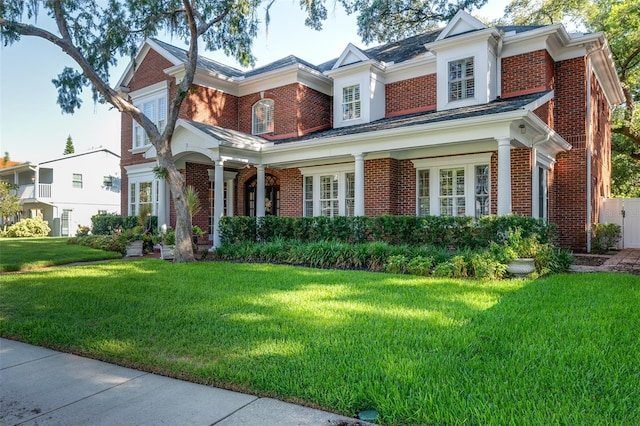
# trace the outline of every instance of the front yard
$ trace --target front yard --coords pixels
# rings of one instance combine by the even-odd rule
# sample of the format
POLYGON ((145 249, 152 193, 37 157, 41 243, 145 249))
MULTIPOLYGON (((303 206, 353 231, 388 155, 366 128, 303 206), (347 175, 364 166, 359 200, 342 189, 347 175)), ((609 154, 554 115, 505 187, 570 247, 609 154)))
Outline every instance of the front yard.
POLYGON ((322 270, 278 265, 213 262, 175 264, 153 259, 138 259, 1 276, 0 285, 0 332, 3 336, 74 352, 125 365, 199 382, 315 406, 353 416, 362 409, 378 409, 383 424, 404 425, 433 424, 640 424, 640 340, 637 335, 640 324, 640 277, 616 273, 552 275, 538 280, 481 281, 425 278, 369 272, 322 270))

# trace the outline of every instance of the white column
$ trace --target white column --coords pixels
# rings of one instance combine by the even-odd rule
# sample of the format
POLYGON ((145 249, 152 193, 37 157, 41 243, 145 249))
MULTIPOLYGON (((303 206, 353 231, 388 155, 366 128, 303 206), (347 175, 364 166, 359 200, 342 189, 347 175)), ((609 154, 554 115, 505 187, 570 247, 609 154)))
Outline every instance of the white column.
POLYGON ((539 203, 540 190, 539 183, 539 173, 537 165, 537 149, 535 145, 534 145, 531 152, 532 158, 531 162, 532 164, 532 168, 531 172, 532 178, 532 208, 531 212, 533 217, 538 219, 539 215, 540 208, 539 203))
POLYGON ((511 144, 509 138, 498 139, 498 176, 497 215, 504 215, 512 212, 511 191, 511 175, 510 154, 511 144))
POLYGON ((265 216, 265 165, 257 165, 256 196, 256 216, 261 217, 265 216))
POLYGON ((163 229, 169 226, 168 211, 167 182, 165 178, 161 178, 157 180, 158 188, 158 210, 156 214, 158 218, 158 226, 163 229))
POLYGON ((214 179, 214 203, 213 226, 213 247, 216 248, 220 246, 221 242, 219 228, 220 219, 223 215, 224 207, 224 160, 215 160, 214 179))
POLYGON ((355 174, 354 203, 354 216, 364 216, 365 212, 364 175, 364 154, 360 153, 354 154, 355 160, 355 174))
POLYGON ((40 197, 39 184, 39 169, 37 166, 34 171, 34 198, 38 199, 40 197))
POLYGON ((234 184, 233 186, 234 180, 230 179, 226 181, 227 191, 226 189, 227 197, 227 216, 231 217, 234 216, 234 200, 235 202, 234 195, 234 184))

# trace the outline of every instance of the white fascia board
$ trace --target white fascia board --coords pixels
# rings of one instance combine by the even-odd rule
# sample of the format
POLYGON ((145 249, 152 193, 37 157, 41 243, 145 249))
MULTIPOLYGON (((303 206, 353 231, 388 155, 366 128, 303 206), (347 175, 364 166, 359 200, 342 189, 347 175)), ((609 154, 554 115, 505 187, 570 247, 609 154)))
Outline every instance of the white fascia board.
POLYGON ((619 105, 626 101, 620 80, 616 68, 609 45, 603 34, 597 44, 593 43, 593 48, 587 54, 591 59, 593 70, 598 81, 603 89, 605 95, 610 105, 619 105))
POLYGON ((333 69, 325 72, 324 74, 330 78, 334 79, 359 73, 364 71, 369 72, 383 73, 387 65, 374 60, 370 59, 369 60, 348 65, 337 69, 333 69))
POLYGON ((540 50, 547 50, 555 62, 558 61, 575 58, 584 54, 584 47, 576 45, 571 45, 572 40, 562 24, 555 24, 511 35, 505 35, 503 42, 502 58, 540 50))
POLYGON ((523 108, 530 111, 533 111, 541 106, 542 106, 553 99, 555 95, 555 91, 551 90, 550 92, 526 105, 523 108))
POLYGON ((148 86, 147 86, 135 91, 129 93, 129 97, 135 102, 136 100, 144 97, 148 95, 156 94, 158 92, 168 89, 169 85, 169 81, 164 80, 148 86))
POLYGON ((413 60, 406 61, 396 64, 387 65, 385 76, 387 84, 406 80, 431 74, 436 74, 437 70, 437 65, 436 56, 429 52, 423 56, 413 60))
POLYGON ((427 43, 423 46, 430 51, 436 52, 443 50, 447 50, 460 45, 467 45, 470 43, 477 42, 481 40, 488 40, 491 38, 498 38, 500 35, 499 31, 495 28, 489 28, 465 34, 458 35, 454 37, 427 43))
POLYGON ((345 59, 350 56, 355 56, 359 60, 356 62, 352 62, 346 66, 350 65, 354 63, 365 62, 370 59, 363 51, 351 43, 349 43, 340 56, 332 68, 333 69, 337 69, 343 66, 345 59))
POLYGON ((348 156, 355 152, 370 153, 412 149, 478 140, 505 138, 511 138, 510 124, 513 120, 520 119, 528 115, 528 111, 519 110, 496 115, 490 121, 484 116, 390 129, 307 141, 296 142, 288 144, 268 144, 262 149, 264 163, 274 164, 334 157, 348 156))
POLYGON ((151 172, 156 165, 156 162, 148 162, 148 163, 129 165, 123 167, 125 170, 128 177, 138 174, 143 174, 151 172))
POLYGON ((320 92, 328 95, 332 95, 332 83, 330 79, 324 76, 319 72, 308 67, 298 64, 294 64, 289 66, 242 79, 238 83, 239 91, 237 96, 243 96, 291 84, 300 83, 320 92))

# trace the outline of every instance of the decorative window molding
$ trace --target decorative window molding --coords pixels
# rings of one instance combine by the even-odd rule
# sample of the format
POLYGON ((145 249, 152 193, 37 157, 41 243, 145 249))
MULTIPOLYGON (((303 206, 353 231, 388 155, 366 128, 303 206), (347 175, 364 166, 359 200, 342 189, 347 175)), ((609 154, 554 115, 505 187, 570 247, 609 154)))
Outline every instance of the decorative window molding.
POLYGON ((348 165, 326 166, 300 168, 304 183, 303 187, 304 191, 303 198, 303 213, 305 217, 320 216, 334 217, 339 216, 354 216, 355 203, 355 173, 353 164, 348 165))
POLYGON ((348 86, 343 88, 342 104, 343 118, 344 121, 358 119, 361 117, 361 107, 360 84, 348 86))
POLYGON ((151 207, 151 214, 157 216, 159 211, 160 187, 160 183, 155 176, 148 164, 143 165, 135 165, 126 167, 129 184, 128 203, 128 215, 137 215, 140 211, 141 206, 148 205, 151 207))
POLYGON ((475 86, 474 57, 469 57, 462 59, 448 62, 448 101, 450 102, 467 99, 471 99, 475 97, 475 86))
POLYGON ((491 198, 490 175, 491 153, 447 157, 442 157, 429 159, 411 160, 416 170, 416 215, 424 215, 461 216, 465 215, 478 217, 490 214, 491 198))
POLYGON ((254 104, 252 108, 252 134, 256 135, 261 134, 274 132, 274 101, 270 99, 262 99, 254 104))
MULTIPOLYGON (((140 110, 157 126, 159 131, 163 132, 166 126, 167 120, 167 105, 168 81, 164 81, 130 93, 133 105, 140 110)), ((150 141, 142 127, 136 121, 132 119, 133 123, 132 152, 139 152, 150 145, 150 141)))

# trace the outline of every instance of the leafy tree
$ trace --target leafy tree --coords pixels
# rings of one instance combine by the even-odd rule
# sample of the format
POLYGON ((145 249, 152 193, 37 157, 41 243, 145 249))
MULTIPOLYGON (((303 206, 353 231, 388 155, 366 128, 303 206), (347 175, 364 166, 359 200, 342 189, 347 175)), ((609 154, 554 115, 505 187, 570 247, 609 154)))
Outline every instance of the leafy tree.
POLYGON ((243 65, 252 64, 254 59, 251 53, 252 40, 256 34, 258 21, 257 10, 261 0, 212 0, 208 1, 180 0, 146 1, 142 0, 120 1, 116 0, 102 1, 58 0, 38 1, 7 0, 0 2, 0 38, 6 45, 18 42, 22 36, 34 36, 48 41, 59 47, 77 63, 79 70, 67 67, 52 81, 58 90, 58 103, 64 113, 72 113, 81 106, 80 94, 83 88, 91 86, 94 102, 108 102, 119 111, 129 115, 143 128, 156 150, 159 167, 164 170, 171 192, 177 217, 176 232, 176 261, 193 261, 194 257, 191 242, 191 217, 188 209, 185 180, 176 167, 170 146, 179 109, 193 81, 200 42, 209 50, 221 50, 234 57, 243 65), (168 106, 167 124, 163 132, 141 111, 109 85, 109 70, 116 65, 119 56, 132 57, 144 39, 157 35, 163 30, 188 43, 188 61, 185 65, 185 74, 168 106), (55 20, 56 32, 37 26, 37 16, 42 9, 55 20))
MULTIPOLYGON (((0 5, 0 38, 6 45, 18 42, 22 36, 39 37, 59 47, 76 62, 80 70, 67 67, 52 81, 58 90, 58 103, 64 113, 72 113, 83 104, 79 96, 83 88, 91 87, 94 102, 108 102, 119 111, 129 115, 143 128, 157 153, 158 169, 166 178, 170 188, 177 219, 176 228, 176 261, 194 261, 191 239, 192 226, 188 208, 185 180, 176 167, 170 147, 179 109, 193 82, 200 41, 209 50, 222 50, 226 55, 234 57, 241 65, 250 65, 254 63, 251 47, 258 28, 258 9, 263 0, 107 0, 53 0, 47 1, 1 0, 0 5), (163 31, 168 32, 188 45, 188 61, 185 65, 184 73, 173 98, 169 100, 167 120, 164 131, 160 132, 151 119, 108 84, 110 70, 121 56, 133 57, 138 47, 145 38, 156 36, 163 31), (37 16, 42 9, 55 20, 56 30, 52 31, 38 25, 37 16)), ((487 0, 458 0, 452 4, 447 0, 339 0, 348 13, 359 13, 359 33, 365 42, 380 40, 386 35, 393 33, 401 38, 413 26, 424 28, 454 15, 458 9, 484 5, 487 0), (393 31, 387 31, 387 25, 398 25, 393 31), (410 22, 406 25, 399 19, 403 15, 410 22)), ((299 1, 300 8, 307 13, 305 25, 319 30, 327 16, 326 0, 299 1)), ((266 0, 267 20, 269 8, 275 0, 266 0)))
POLYGON ((2 217, 5 229, 6 229, 7 223, 17 214, 21 211, 21 206, 19 197, 11 191, 16 190, 16 186, 7 182, 0 181, 0 217, 2 217))
POLYGON ((75 151, 72 139, 70 135, 69 135, 66 141, 65 149, 64 150, 63 155, 66 155, 73 154, 75 151))
POLYGON ((623 135, 640 145, 640 114, 638 106, 640 99, 640 3, 636 0, 513 0, 505 9, 505 17, 501 22, 519 25, 538 24, 550 24, 568 20, 588 31, 605 33, 609 44, 625 96, 625 102, 620 111, 616 111, 617 117, 612 124, 613 132, 623 135))

